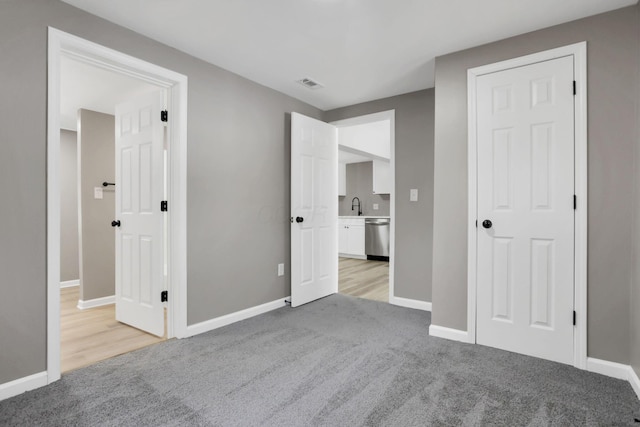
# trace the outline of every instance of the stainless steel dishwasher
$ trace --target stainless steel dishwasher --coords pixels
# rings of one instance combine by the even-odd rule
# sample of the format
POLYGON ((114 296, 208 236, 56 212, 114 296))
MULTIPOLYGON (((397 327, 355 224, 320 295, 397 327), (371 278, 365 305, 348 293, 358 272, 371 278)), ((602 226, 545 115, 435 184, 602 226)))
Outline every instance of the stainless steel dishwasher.
POLYGON ((390 230, 390 218, 365 218, 365 253, 368 259, 382 260, 389 261, 390 230))

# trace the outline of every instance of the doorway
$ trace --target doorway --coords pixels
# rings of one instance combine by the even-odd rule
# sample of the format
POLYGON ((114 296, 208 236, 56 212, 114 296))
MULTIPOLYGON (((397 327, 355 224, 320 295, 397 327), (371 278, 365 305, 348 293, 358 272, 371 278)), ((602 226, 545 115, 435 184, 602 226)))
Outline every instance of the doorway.
POLYGON ((583 368, 586 364, 586 184, 586 42, 469 70, 469 281, 468 328, 470 341, 524 354, 570 364, 583 368))
POLYGON ((331 122, 338 130, 338 169, 339 173, 338 202, 339 207, 338 218, 339 253, 338 293, 387 303, 393 301, 393 275, 394 255, 393 246, 395 231, 395 203, 394 190, 395 164, 394 160, 395 144, 395 110, 390 110, 331 122))
MULTIPOLYGON (((165 340, 165 313, 155 319, 157 336, 149 334, 150 330, 135 322, 129 322, 116 316, 118 304, 115 297, 120 293, 116 287, 116 238, 118 231, 111 223, 116 216, 117 194, 124 191, 122 179, 116 176, 116 112, 122 103, 164 91, 157 86, 76 60, 62 55, 60 63, 61 104, 60 108, 61 126, 60 151, 61 239, 61 369, 63 373, 95 363, 101 360, 141 348, 165 340), (76 286, 62 287, 70 283, 76 282, 76 286)), ((161 151, 156 169, 164 169, 161 151)), ((157 179, 164 183, 165 172, 157 179)), ((160 151, 164 142, 161 138, 158 142, 160 151)), ((160 190, 164 191, 165 185, 160 185, 160 190)), ((154 234, 164 233, 161 229, 154 234)))
MULTIPOLYGON (((331 124, 293 112, 291 116, 291 209, 290 213, 291 233, 291 306, 295 307, 338 292, 338 257, 340 246, 344 252, 345 233, 339 233, 338 184, 338 144, 341 125, 347 133, 372 123, 382 123, 386 128, 386 155, 373 151, 368 153, 378 160, 386 160, 386 172, 390 177, 390 187, 394 188, 395 111, 383 112, 345 120, 331 124)), ((388 295, 388 303, 398 303, 393 293, 394 249, 395 226, 393 220, 395 216, 395 203, 393 191, 389 191, 389 215, 385 216, 388 233, 385 250, 380 256, 388 257, 388 291, 382 293, 388 295)), ((366 225, 359 205, 358 214, 346 219, 358 228, 353 236, 346 236, 354 242, 346 245, 349 251, 357 249, 360 253, 355 257, 366 261, 366 225)), ((348 147, 354 152, 367 152, 357 147, 348 147)), ((367 143, 367 138, 359 138, 360 143, 367 143)))
POLYGON ((167 286, 169 297, 167 307, 167 338, 181 338, 186 336, 186 136, 187 80, 185 76, 49 27, 48 70, 48 94, 47 209, 47 374, 49 384, 60 378, 60 218, 60 134, 61 114, 60 110, 61 88, 60 79, 62 58, 67 57, 95 67, 140 80, 163 89, 167 92, 167 104, 172 117, 166 128, 167 140, 167 194, 172 206, 167 213, 167 286))
MULTIPOLYGON (((291 113, 291 215, 289 219, 291 223, 291 307, 296 307, 338 292, 338 258, 339 248, 338 217, 338 145, 340 125, 348 132, 371 123, 380 122, 385 123, 388 143, 386 157, 379 153, 370 153, 380 160, 386 159, 388 163, 387 173, 391 176, 391 188, 394 188, 395 111, 391 110, 345 120, 331 124, 296 113, 291 113)), ((391 191, 388 220, 390 219, 388 246, 389 266, 389 303, 396 303, 393 292, 395 198, 391 191)), ((364 237, 365 222, 361 215, 355 215, 352 220, 362 220, 360 237, 364 237)), ((356 243, 362 250, 366 246, 363 238, 356 243)), ((366 253, 360 253, 359 258, 366 259, 366 253)), ((363 151, 356 146, 352 149, 363 151)))

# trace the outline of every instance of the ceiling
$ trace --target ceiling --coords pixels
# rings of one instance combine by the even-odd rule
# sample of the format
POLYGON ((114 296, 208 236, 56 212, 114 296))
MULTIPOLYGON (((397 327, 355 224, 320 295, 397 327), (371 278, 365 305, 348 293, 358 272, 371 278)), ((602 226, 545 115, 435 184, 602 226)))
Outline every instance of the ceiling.
POLYGON ((374 158, 359 154, 354 153, 340 149, 338 151, 338 162, 347 164, 358 163, 373 161, 374 158))
POLYGON ((635 0, 322 0, 62 0, 68 3, 269 87, 325 110, 428 88, 434 86, 434 57, 637 3, 635 0), (311 90, 295 82, 303 78, 312 78, 326 87, 311 90))
POLYGON ((61 61, 60 120, 61 128, 69 130, 77 130, 77 110, 82 108, 113 115, 116 105, 136 95, 160 89, 155 86, 127 76, 99 68, 62 56, 61 61))

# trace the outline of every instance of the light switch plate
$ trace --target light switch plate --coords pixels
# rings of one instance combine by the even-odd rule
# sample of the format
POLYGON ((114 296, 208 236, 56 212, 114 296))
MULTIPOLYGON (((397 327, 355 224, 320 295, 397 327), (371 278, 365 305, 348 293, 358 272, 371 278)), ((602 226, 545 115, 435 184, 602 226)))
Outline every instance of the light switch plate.
POLYGON ((278 263, 278 276, 283 276, 284 274, 284 263, 280 263, 279 265, 278 263))
POLYGON ((373 210, 378 210, 379 208, 379 204, 373 204, 373 210))
POLYGON ((100 187, 94 187, 94 199, 103 199, 103 189, 100 187))
POLYGON ((412 202, 418 201, 418 189, 411 189, 410 192, 410 201, 414 201, 412 202))

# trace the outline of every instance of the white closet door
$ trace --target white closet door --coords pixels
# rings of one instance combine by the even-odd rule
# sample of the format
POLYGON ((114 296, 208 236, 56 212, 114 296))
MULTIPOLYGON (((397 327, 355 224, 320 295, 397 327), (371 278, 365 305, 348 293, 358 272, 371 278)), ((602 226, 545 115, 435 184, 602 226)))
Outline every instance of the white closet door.
POLYGON ((573 57, 569 56, 481 76, 477 81, 478 142, 477 151, 478 165, 477 332, 477 343, 565 363, 573 362, 574 224, 574 134, 573 57))

